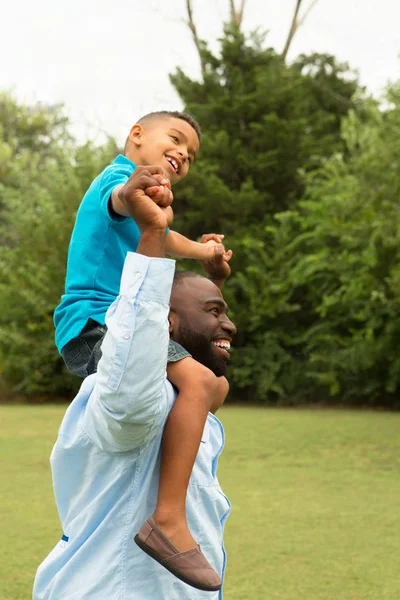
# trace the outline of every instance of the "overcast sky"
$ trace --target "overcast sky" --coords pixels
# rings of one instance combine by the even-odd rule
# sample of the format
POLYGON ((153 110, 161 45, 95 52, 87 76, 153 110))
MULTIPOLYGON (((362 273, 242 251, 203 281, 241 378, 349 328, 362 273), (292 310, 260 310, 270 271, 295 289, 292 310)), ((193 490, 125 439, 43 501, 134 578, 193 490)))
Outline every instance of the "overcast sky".
MULTIPOLYGON (((185 0, 38 0, 20 0, 3 7, 0 41, 0 90, 12 89, 18 98, 24 101, 63 102, 79 137, 92 137, 102 129, 115 136, 121 143, 135 119, 152 110, 182 108, 167 76, 179 66, 192 77, 199 76, 199 61, 188 29, 185 25, 185 0)), ((316 51, 332 53, 358 70, 363 84, 377 95, 389 80, 400 79, 400 2, 396 0, 318 0, 304 25, 297 31, 288 59, 294 59, 298 54, 316 51)), ((286 38, 296 0, 247 0, 244 28, 248 32, 258 27, 269 31, 267 42, 281 52, 286 38)), ((193 0, 194 12, 199 34, 214 50, 228 11, 229 0, 193 0)), ((305 9, 312 0, 303 0, 305 9)))

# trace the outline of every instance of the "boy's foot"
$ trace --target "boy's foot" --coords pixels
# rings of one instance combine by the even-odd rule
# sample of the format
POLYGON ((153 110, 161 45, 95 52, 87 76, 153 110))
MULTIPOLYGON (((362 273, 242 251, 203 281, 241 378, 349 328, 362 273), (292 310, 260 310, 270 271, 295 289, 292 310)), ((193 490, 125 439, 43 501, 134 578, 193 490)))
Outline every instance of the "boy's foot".
POLYGON ((144 523, 139 532, 134 538, 137 545, 145 552, 167 569, 174 575, 181 580, 191 586, 204 591, 218 591, 221 587, 221 579, 208 562, 198 545, 191 549, 181 553, 171 542, 158 527, 153 518, 151 518, 144 523))
POLYGON ((193 537, 188 527, 185 514, 182 516, 175 512, 171 513, 168 512, 164 513, 157 511, 151 517, 152 520, 158 528, 175 548, 179 552, 184 552, 197 547, 197 542, 193 537))

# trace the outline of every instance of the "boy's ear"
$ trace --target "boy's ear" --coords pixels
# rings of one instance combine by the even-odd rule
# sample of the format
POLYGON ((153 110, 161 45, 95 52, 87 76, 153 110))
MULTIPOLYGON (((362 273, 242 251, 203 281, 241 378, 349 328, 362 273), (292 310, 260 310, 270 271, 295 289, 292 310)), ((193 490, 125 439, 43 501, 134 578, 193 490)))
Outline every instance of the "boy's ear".
POLYGON ((136 146, 140 146, 142 142, 143 131, 143 127, 139 124, 135 124, 131 129, 129 135, 129 140, 135 144, 136 146))

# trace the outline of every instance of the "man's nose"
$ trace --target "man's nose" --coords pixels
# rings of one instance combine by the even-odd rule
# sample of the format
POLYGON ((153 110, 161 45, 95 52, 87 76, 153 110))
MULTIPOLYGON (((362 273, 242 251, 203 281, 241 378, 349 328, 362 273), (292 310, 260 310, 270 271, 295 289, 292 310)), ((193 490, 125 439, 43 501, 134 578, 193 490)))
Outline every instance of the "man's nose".
POLYGON ((222 324, 223 329, 231 336, 235 335, 237 331, 235 324, 231 321, 227 315, 225 315, 222 324))

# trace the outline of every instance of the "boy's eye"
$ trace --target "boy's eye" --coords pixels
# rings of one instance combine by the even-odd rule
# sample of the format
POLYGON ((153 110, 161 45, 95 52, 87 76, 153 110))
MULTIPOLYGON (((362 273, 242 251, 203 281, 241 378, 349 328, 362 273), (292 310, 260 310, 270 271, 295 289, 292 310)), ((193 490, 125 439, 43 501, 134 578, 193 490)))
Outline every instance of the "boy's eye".
POLYGON ((179 138, 177 136, 173 136, 174 135, 170 136, 171 138, 172 139, 177 143, 179 143, 179 138))

